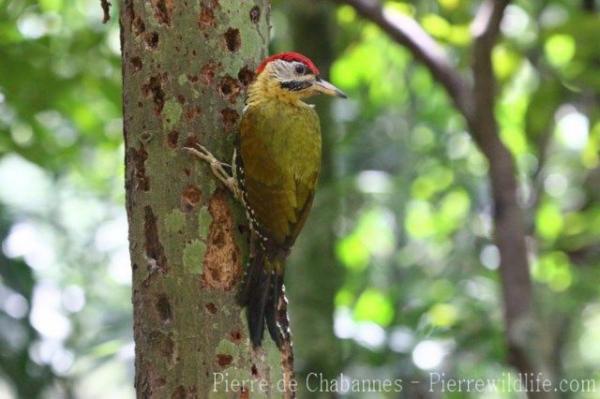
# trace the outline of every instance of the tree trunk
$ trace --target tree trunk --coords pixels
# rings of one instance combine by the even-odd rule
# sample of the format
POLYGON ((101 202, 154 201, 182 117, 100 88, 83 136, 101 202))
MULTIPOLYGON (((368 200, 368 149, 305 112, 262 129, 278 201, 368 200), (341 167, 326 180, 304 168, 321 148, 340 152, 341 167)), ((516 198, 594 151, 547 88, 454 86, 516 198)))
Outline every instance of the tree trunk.
MULTIPOLYGON (((304 383, 309 373, 318 373, 328 379, 336 379, 341 369, 341 346, 333 331, 334 299, 343 279, 344 268, 337 263, 334 249, 336 237, 334 231, 338 214, 334 211, 340 207, 339 191, 335 187, 336 177, 334 155, 335 133, 335 123, 331 114, 332 98, 316 97, 309 102, 315 103, 320 116, 323 143, 322 166, 314 205, 304 230, 311 233, 301 235, 292 254, 286 276, 290 282, 290 310, 298 363, 302 368, 297 370, 301 397, 318 397, 323 394, 309 392, 304 383)), ((308 56, 317 64, 325 78, 334 58, 335 8, 331 3, 318 0, 296 0, 285 2, 285 14, 292 16, 289 20, 289 29, 295 49, 308 56)))
POLYGON ((123 64, 123 96, 127 205, 131 259, 133 274, 134 335, 136 344, 135 383, 138 398, 183 398, 244 397, 253 390, 252 398, 261 397, 258 382, 267 383, 269 392, 274 392, 281 374, 276 350, 272 344, 265 342, 265 349, 254 352, 248 342, 244 314, 234 300, 247 255, 247 225, 243 214, 228 192, 218 184, 207 167, 182 151, 184 145, 202 143, 221 159, 230 160, 247 86, 253 78, 257 62, 267 53, 269 1, 204 0, 198 1, 153 0, 143 2, 124 0, 120 3, 123 64))

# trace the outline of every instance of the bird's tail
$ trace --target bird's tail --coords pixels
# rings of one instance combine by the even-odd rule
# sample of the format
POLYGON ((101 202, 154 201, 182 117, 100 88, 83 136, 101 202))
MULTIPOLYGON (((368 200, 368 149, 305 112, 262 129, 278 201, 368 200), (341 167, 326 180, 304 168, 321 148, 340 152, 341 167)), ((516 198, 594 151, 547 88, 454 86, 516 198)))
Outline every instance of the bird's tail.
POLYGON ((272 339, 281 350, 284 340, 284 327, 278 321, 278 303, 283 294, 283 259, 271 259, 264 251, 258 251, 250 261, 239 297, 240 304, 246 308, 250 339, 254 348, 261 346, 264 332, 265 324, 272 339))

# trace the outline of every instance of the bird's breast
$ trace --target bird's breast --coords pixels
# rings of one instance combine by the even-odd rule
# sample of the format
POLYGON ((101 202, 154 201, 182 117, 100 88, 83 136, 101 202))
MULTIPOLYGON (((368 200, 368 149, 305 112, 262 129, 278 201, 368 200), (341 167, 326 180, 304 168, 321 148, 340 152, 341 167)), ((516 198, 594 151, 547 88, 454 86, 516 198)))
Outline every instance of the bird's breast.
MULTIPOLYGON (((318 174, 321 154, 321 136, 319 120, 315 110, 307 105, 298 106, 289 104, 275 102, 249 106, 244 113, 242 119, 240 142, 243 158, 252 158, 257 156, 256 152, 263 152, 260 157, 265 156, 272 160, 273 173, 289 173, 302 180, 318 174), (244 148, 248 150, 244 156, 244 148)), ((248 161, 244 159, 244 164, 248 161)))

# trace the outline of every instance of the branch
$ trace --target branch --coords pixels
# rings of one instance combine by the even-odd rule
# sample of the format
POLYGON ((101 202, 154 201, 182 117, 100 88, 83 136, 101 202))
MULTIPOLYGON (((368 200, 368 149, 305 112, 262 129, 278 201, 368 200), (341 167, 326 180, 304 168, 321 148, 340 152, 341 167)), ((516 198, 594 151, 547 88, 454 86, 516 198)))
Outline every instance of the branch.
MULTIPOLYGON (((493 105, 495 97, 495 81, 492 64, 491 54, 500 30, 500 25, 505 8, 509 4, 509 0, 486 0, 481 5, 476 15, 471 28, 474 39, 473 52, 473 62, 472 66, 474 82, 474 88, 473 93, 474 97, 475 119, 495 119, 493 115, 493 105)), ((484 129, 489 133, 493 133, 493 129, 484 129)), ((471 122, 479 123, 477 120, 471 122)), ((475 129, 474 133, 480 129, 475 129)))
POLYGON ((110 19, 110 8, 112 4, 107 0, 100 0, 101 7, 103 11, 103 18, 102 22, 105 23, 107 23, 110 19))
MULTIPOLYGON (((543 346, 545 332, 543 332, 534 308, 533 297, 533 288, 529 271, 529 265, 525 240, 526 234, 523 218, 523 214, 517 199, 517 172, 512 155, 500 138, 495 113, 495 80, 492 63, 492 51, 497 40, 504 11, 510 0, 485 0, 480 7, 472 25, 472 32, 474 39, 472 69, 474 83, 473 94, 475 111, 470 126, 473 137, 489 163, 489 174, 494 206, 495 241, 501 254, 500 273, 504 304, 504 314, 509 357, 509 362, 524 375, 540 372, 547 377, 552 376, 553 371, 548 359, 547 348, 543 346)), ((529 392, 528 398, 554 398, 553 393, 541 393, 529 392)))
POLYGON ((392 14, 385 12, 378 0, 335 0, 336 2, 353 7, 360 15, 374 23, 391 37, 395 41, 409 50, 417 60, 424 64, 435 78, 441 83, 460 111, 465 115, 471 115, 472 111, 468 84, 456 70, 444 50, 413 18, 398 13, 392 14))
POLYGON ((484 39, 488 46, 493 46, 499 32, 500 24, 502 20, 504 11, 510 2, 510 0, 487 0, 482 3, 479 9, 472 24, 472 33, 476 41, 480 42, 484 39))

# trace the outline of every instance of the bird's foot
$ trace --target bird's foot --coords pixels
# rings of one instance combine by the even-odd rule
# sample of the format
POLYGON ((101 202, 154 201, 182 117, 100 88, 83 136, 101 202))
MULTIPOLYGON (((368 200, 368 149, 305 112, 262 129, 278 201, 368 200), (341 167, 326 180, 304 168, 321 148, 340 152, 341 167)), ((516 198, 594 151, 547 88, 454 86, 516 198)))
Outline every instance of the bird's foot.
POLYGON ((193 147, 184 147, 185 150, 196 157, 208 163, 213 173, 217 178, 220 181, 230 190, 236 199, 241 200, 242 198, 241 191, 236 178, 227 172, 225 168, 233 169, 231 165, 220 161, 209 151, 203 146, 198 144, 193 147))

